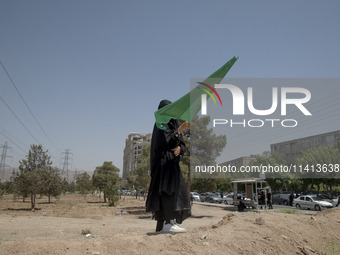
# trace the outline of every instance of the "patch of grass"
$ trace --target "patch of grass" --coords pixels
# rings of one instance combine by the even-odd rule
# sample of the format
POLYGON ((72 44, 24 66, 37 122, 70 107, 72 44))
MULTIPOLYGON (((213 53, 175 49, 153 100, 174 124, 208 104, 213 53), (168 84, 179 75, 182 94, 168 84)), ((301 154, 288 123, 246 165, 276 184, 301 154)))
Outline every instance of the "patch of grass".
POLYGON ((340 244, 336 244, 334 240, 333 240, 330 249, 331 247, 331 254, 334 255, 332 254, 336 255, 334 254, 340 254, 340 244))
POLYGON ((300 214, 300 212, 296 210, 290 209, 283 209, 282 210, 278 210, 276 211, 280 213, 293 214, 300 214))
POLYGON ((97 220, 101 220, 103 218, 100 216, 92 216, 91 219, 97 220))
POLYGON ((89 229, 83 229, 81 232, 82 236, 83 235, 91 234, 91 230, 89 229))
POLYGON ((332 239, 331 245, 325 247, 324 245, 318 247, 317 249, 322 253, 326 255, 336 255, 340 254, 340 244, 338 244, 333 240, 332 239))
POLYGON ((86 217, 82 215, 74 214, 76 215, 72 215, 69 217, 74 218, 81 219, 85 219, 86 217))

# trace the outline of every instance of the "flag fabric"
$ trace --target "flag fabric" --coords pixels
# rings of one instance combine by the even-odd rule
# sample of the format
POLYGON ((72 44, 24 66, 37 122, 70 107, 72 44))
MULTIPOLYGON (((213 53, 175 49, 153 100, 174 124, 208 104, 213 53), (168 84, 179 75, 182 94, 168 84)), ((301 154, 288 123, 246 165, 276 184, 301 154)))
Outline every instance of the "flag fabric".
POLYGON ((239 57, 233 57, 225 64, 193 89, 182 97, 176 101, 162 108, 155 112, 156 123, 157 127, 161 129, 166 129, 162 124, 166 124, 172 119, 178 119, 186 121, 190 123, 199 111, 201 107, 201 100, 202 88, 207 89, 202 83, 206 84, 212 87, 221 82, 224 77, 239 57))

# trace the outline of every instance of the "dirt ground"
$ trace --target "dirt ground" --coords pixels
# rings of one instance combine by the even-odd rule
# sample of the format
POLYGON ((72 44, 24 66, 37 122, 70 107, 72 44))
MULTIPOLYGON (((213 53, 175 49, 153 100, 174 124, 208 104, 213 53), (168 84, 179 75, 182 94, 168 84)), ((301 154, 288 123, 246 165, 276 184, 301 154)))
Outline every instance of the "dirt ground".
POLYGON ((28 209, 30 205, 29 201, 24 203, 20 200, 14 201, 11 196, 5 196, 0 201, 0 254, 89 254, 94 255, 117 254, 241 254, 332 254, 340 254, 340 208, 319 212, 314 215, 305 214, 309 211, 297 211, 289 209, 280 211, 241 212, 226 210, 226 207, 216 207, 194 204, 192 210, 193 216, 185 221, 181 226, 187 229, 188 233, 174 234, 154 234, 156 222, 151 219, 151 215, 145 212, 143 199, 136 199, 129 197, 122 199, 116 207, 109 207, 96 196, 89 195, 85 198, 80 195, 74 195, 61 196, 58 202, 54 200, 49 204, 45 198, 37 200, 37 209, 33 212, 28 209), (90 232, 90 236, 86 237, 82 232, 90 232))

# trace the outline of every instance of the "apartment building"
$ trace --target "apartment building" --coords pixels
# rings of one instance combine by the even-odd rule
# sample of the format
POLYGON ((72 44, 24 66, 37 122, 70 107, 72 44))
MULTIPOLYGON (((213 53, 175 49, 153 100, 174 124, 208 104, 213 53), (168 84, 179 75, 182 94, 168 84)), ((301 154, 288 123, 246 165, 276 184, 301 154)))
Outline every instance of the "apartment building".
POLYGON ((138 161, 137 158, 142 152, 143 146, 151 143, 151 133, 147 134, 143 134, 139 132, 131 132, 128 136, 125 141, 124 155, 123 162, 123 172, 122 176, 125 180, 129 174, 132 170, 136 169, 138 165, 138 161))
POLYGON ((329 146, 336 147, 338 142, 338 138, 340 135, 340 130, 336 131, 306 137, 272 144, 270 146, 272 152, 278 152, 283 154, 287 163, 291 164, 295 163, 295 159, 302 156, 303 151, 309 148, 317 146, 329 146))

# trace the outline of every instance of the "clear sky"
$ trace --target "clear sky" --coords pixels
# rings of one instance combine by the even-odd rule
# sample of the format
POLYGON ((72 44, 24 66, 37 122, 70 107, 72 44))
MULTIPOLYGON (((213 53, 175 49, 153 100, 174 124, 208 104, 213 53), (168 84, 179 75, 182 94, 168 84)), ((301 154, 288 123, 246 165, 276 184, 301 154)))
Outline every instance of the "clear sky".
POLYGON ((161 99, 176 100, 190 90, 190 79, 194 77, 206 77, 235 55, 240 58, 230 71, 227 77, 255 77, 259 78, 274 77, 339 77, 340 65, 340 2, 306 0, 266 1, 196 0, 176 1, 136 0, 132 1, 44 0, 0 0, 0 59, 5 69, 0 65, 0 96, 6 103, 0 100, 0 146, 6 141, 12 149, 7 152, 6 164, 18 168, 19 162, 28 153, 29 145, 41 143, 52 157, 53 165, 60 166, 60 159, 67 148, 73 153, 72 169, 92 171, 106 161, 110 161, 122 170, 125 139, 130 132, 148 133, 152 131, 154 120, 154 113, 161 99), (16 89, 17 88, 37 120, 35 121, 16 89))

